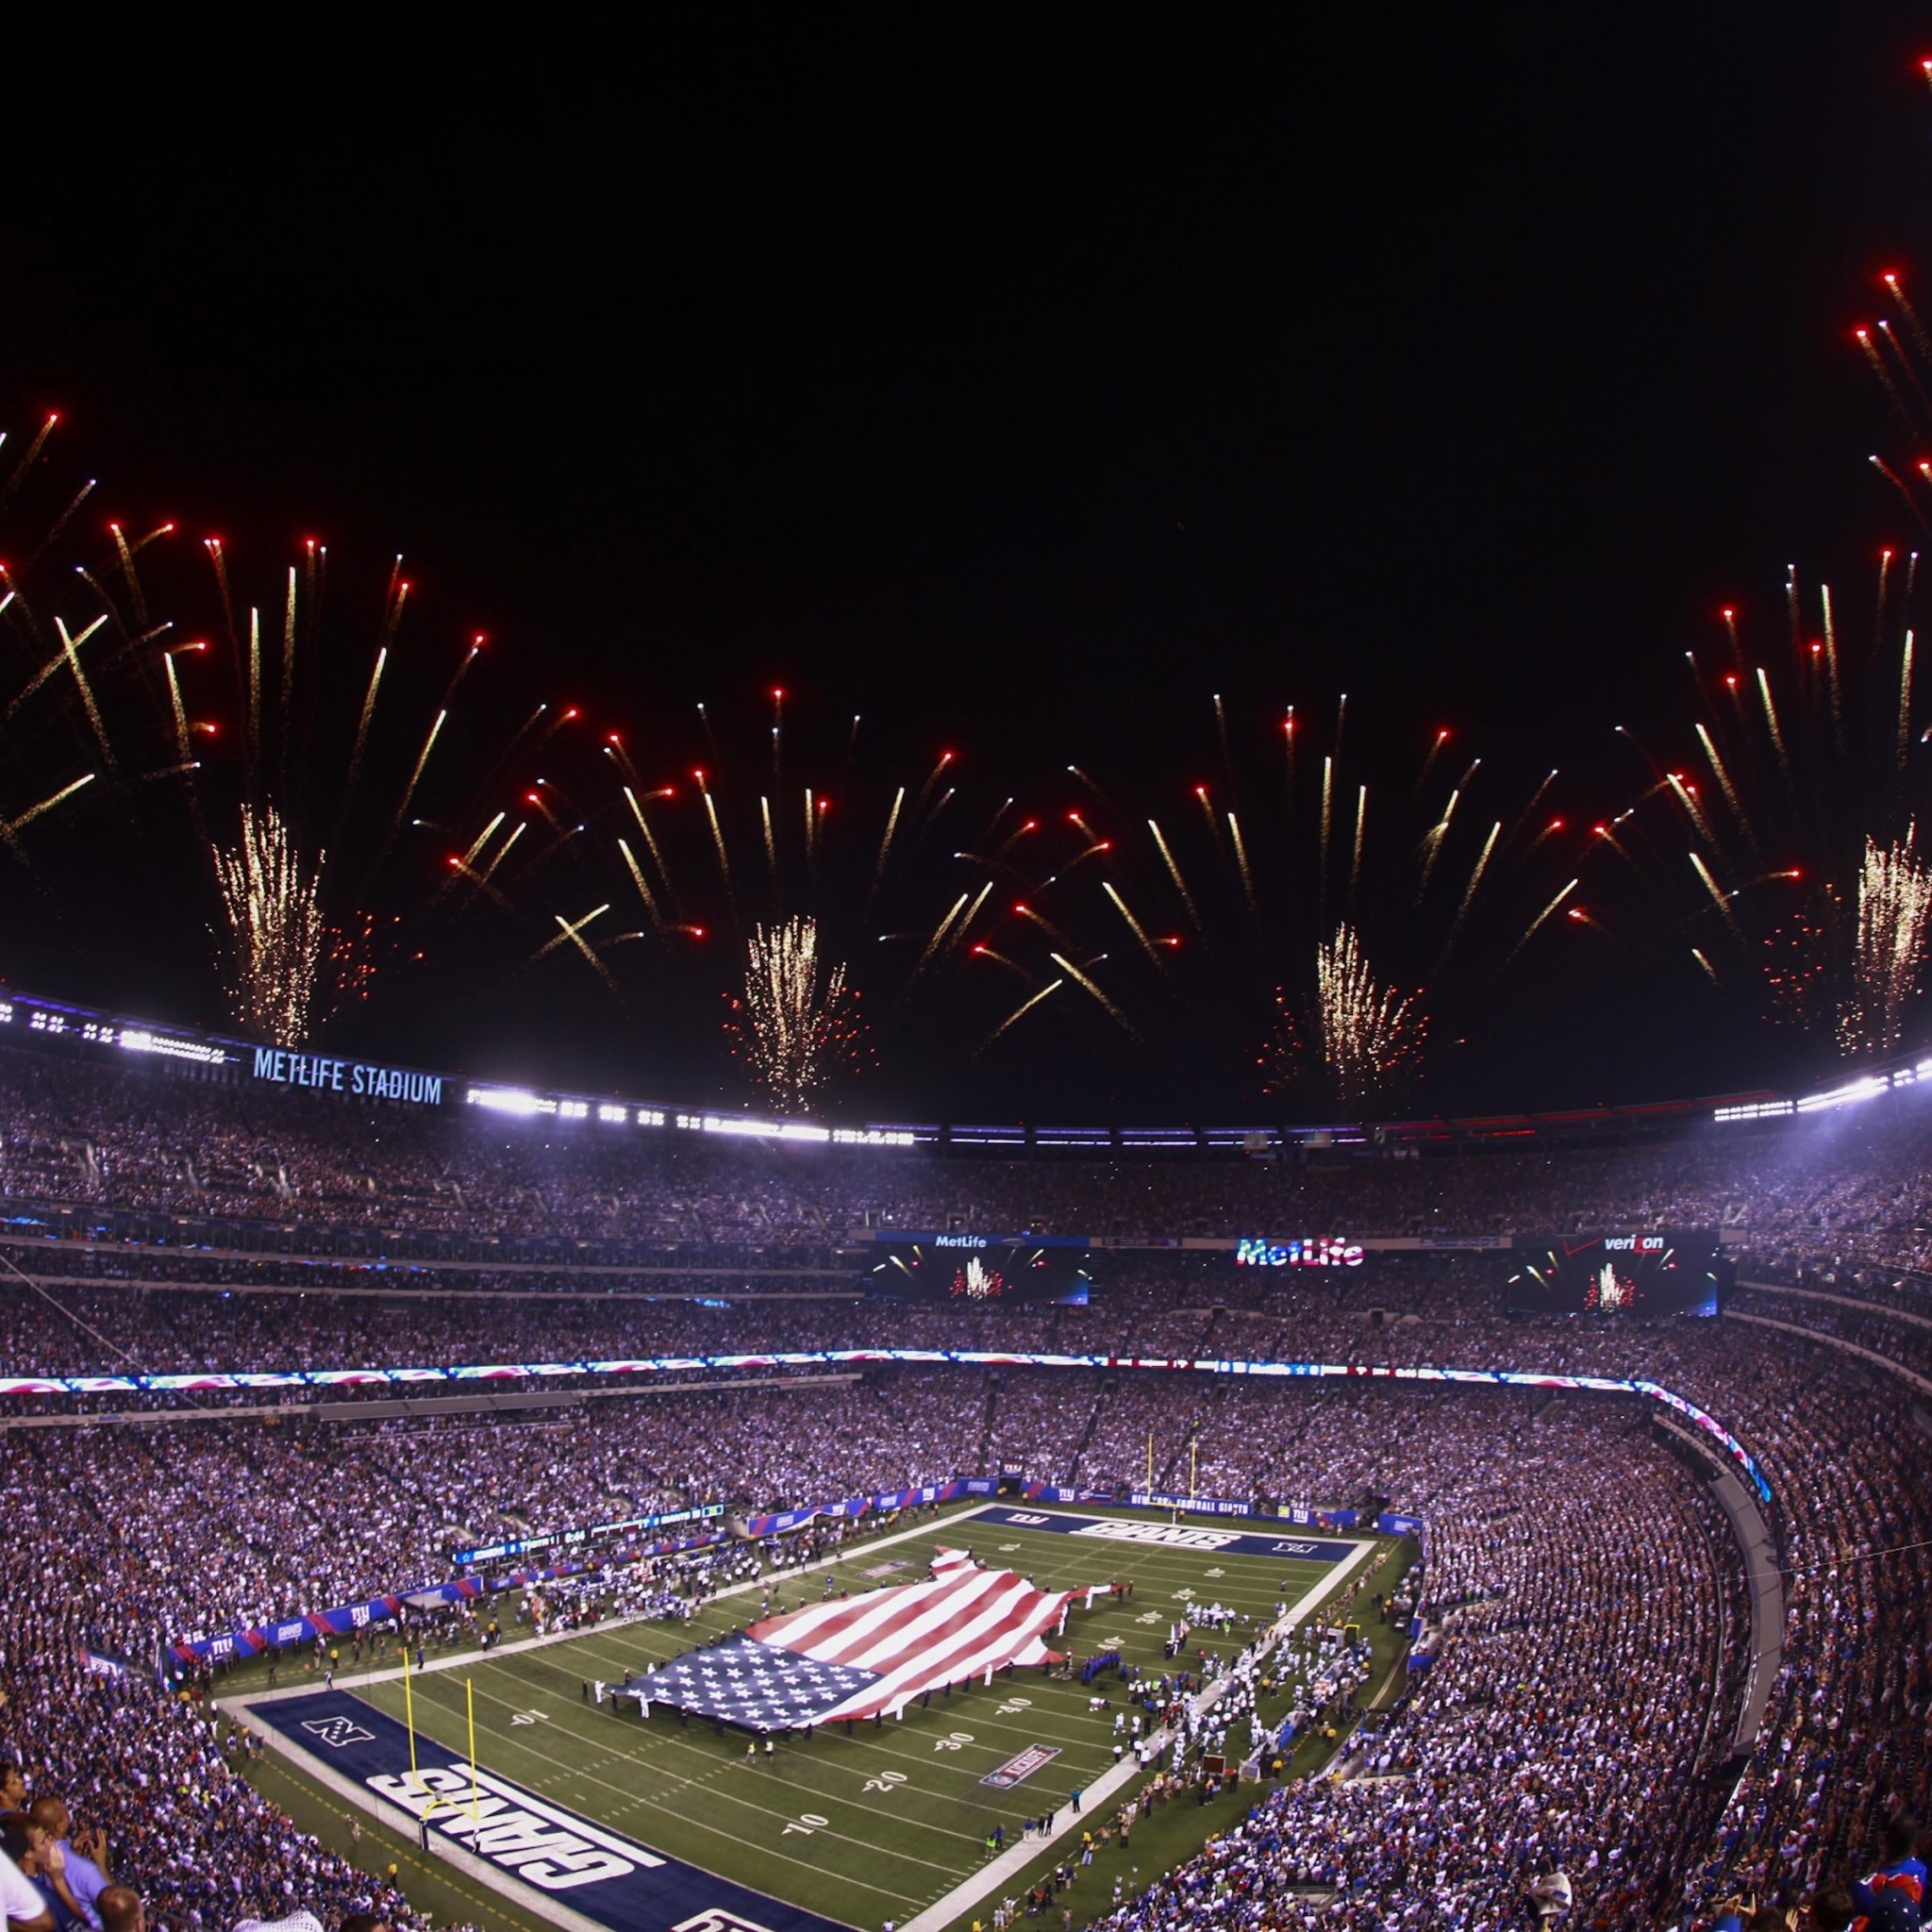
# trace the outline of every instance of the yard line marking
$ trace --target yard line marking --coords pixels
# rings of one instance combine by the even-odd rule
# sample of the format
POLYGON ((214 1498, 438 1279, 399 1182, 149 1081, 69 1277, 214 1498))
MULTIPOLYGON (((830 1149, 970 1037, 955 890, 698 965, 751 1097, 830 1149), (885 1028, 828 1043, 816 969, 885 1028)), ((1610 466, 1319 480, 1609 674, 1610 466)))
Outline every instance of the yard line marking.
MULTIPOLYGON (((682 1774, 660 1758, 597 1739, 592 1733, 579 1729, 574 1722, 563 1724, 573 1737, 624 1763, 635 1767, 646 1776, 659 1775, 671 1779, 678 1788, 698 1784, 730 1767, 738 1760, 730 1759, 720 1762, 711 1748, 699 1738, 686 1740, 681 1731, 658 1730, 645 1733, 641 1725, 625 1724, 625 1736, 647 1742, 657 1750, 668 1746, 680 1752, 696 1754, 708 1769, 692 1774, 682 1774)), ((884 1733, 865 1740, 866 1751, 927 1766, 927 1755, 913 1751, 896 1750, 883 1742, 884 1733)), ((974 1844, 981 1842, 981 1833, 962 1832, 936 1824, 930 1828, 945 1836, 974 1844)), ((765 1782, 783 1784, 794 1790, 816 1790, 816 1786, 800 1786, 795 1779, 760 1770, 765 1782)), ((527 1694, 527 1685, 519 1677, 513 1677, 511 1687, 518 1695, 527 1694)), ((967 1766, 958 1767, 967 1785, 977 1784, 976 1773, 967 1775, 967 1766)), ((446 1709, 440 1695, 428 1701, 431 1708, 441 1711, 446 1709)), ((491 1702, 509 1707, 513 1701, 486 1692, 491 1702)), ((526 1739, 516 1740, 516 1749, 535 1752, 526 1739)), ((1007 1747, 991 1745, 983 1748, 998 1753, 1007 1747)), ((671 1815, 682 1819, 683 1813, 674 1811, 671 1815)), ((449 1707, 450 1715, 455 1718, 454 1705, 449 1707)), ((668 1787, 663 1795, 671 1795, 668 1787)), ((659 1807, 670 1810, 668 1804, 659 1807)))
MULTIPOLYGON (((568 1775, 610 1790, 622 1792, 623 1789, 538 1747, 532 1739, 518 1739, 516 1749, 526 1756, 555 1766, 568 1775)), ((952 1867, 909 1853, 878 1846, 870 1840, 851 1840, 844 1833, 835 1832, 830 1834, 865 1850, 883 1854, 905 1862, 944 1872, 952 1867)), ((742 1847, 742 1836, 729 1833, 724 1826, 711 1824, 701 1818, 690 1818, 662 1802, 657 1807, 683 1822, 715 1834, 730 1836, 734 1844, 742 1847)), ((788 1821, 793 1814, 774 1810, 735 1790, 724 1790, 722 1794, 731 1802, 766 1817, 788 1821)), ((763 1787, 777 1783, 790 1789, 805 1790, 808 1797, 824 1797, 816 1787, 802 1787, 775 1773, 767 1775, 761 1767, 746 1774, 757 1776, 763 1787)), ((666 1772, 676 1780, 677 1795, 685 1795, 702 1780, 666 1772)), ((508 1701, 479 1689, 481 1695, 508 1709, 513 1707, 508 1701)), ((978 1835, 949 1832, 948 1836, 960 1837, 971 1842, 979 1842, 978 1835)), ((908 1894, 888 1894, 904 1898, 908 1894)))

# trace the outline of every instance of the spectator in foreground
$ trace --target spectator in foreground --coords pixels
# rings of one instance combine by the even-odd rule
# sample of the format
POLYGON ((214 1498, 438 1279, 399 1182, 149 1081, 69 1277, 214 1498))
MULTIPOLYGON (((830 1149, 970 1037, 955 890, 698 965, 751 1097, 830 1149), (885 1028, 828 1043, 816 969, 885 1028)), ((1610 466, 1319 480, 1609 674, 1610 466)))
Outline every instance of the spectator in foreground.
POLYGON ((110 1882, 106 1866, 106 1840, 103 1833, 83 1834, 80 1847, 73 1840, 71 1814, 62 1799, 50 1795, 35 1799, 26 1814, 25 1832, 40 1875, 53 1888, 60 1904, 95 1932, 103 1932, 97 1906, 98 1897, 110 1882))
POLYGON ((7 1932, 54 1932, 54 1916, 39 1890, 8 1852, 0 1848, 0 1915, 4 1915, 7 1932))
POLYGON ((108 1886, 101 1893, 96 1903, 104 1932, 147 1932, 144 1903, 138 1891, 130 1886, 115 1883, 108 1886))

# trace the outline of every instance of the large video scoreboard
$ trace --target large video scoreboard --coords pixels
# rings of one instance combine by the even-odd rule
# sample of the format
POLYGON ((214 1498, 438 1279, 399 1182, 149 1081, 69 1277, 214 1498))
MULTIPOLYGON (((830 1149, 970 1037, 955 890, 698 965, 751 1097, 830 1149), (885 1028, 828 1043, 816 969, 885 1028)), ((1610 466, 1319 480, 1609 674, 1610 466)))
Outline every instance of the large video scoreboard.
POLYGON ((1727 1287, 1734 1268, 1721 1257, 1718 1234, 1709 1230, 1665 1230, 1553 1238, 1532 1242, 1519 1236, 1507 1288, 1507 1309, 1513 1313, 1690 1314, 1717 1315, 1721 1292, 1727 1287))
POLYGON ((961 1305, 1046 1303, 1083 1305, 1090 1301, 1089 1244, 1086 1241, 1020 1236, 948 1233, 891 1238, 879 1243, 870 1276, 871 1291, 880 1296, 961 1305))

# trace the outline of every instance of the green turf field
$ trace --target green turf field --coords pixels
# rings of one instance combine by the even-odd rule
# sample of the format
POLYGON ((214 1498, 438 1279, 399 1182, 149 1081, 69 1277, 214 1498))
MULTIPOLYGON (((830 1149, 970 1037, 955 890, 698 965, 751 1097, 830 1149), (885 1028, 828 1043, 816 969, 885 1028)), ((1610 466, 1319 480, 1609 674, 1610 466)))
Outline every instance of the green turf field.
MULTIPOLYGON (((494 1652, 412 1678, 415 1726, 458 1752, 467 1750, 466 1683, 474 1686, 479 1763, 649 1846, 857 1927, 908 1921, 986 1864, 985 1835, 998 1822, 1016 1840, 1022 1817, 1057 1806, 1109 1771, 1123 1686, 1111 1674, 1091 1688, 1027 1671, 908 1712, 903 1722, 777 1742, 772 1757, 746 1760, 746 1738, 660 1710, 643 1724, 633 1705, 588 1707, 580 1691, 585 1678, 614 1682, 758 1618, 758 1590, 719 1598, 689 1627, 634 1623, 519 1651, 494 1652), (1058 1747, 1059 1755, 1022 1785, 1004 1790, 983 1784, 984 1776, 1033 1744, 1058 1747), (1090 1695, 1109 1690, 1113 1707, 1091 1711, 1090 1695)), ((1336 1564, 1099 1541, 1052 1532, 976 1524, 971 1513, 951 1515, 905 1536, 859 1541, 837 1567, 851 1591, 923 1580, 939 1546, 973 1546, 981 1563, 1015 1568, 1044 1589, 1131 1578, 1133 1599, 1074 1611, 1062 1647, 1076 1659, 1108 1648, 1158 1674, 1168 1626, 1192 1598, 1272 1620, 1275 1605, 1340 1601, 1373 1559, 1336 1564)), ((1164 1866, 1222 1823, 1225 1804, 1201 1811, 1190 1804, 1146 1848, 1164 1866)), ((339 1686, 402 1718, 401 1679, 342 1674, 339 1686)), ((821 1578, 791 1572, 781 1587, 785 1607, 819 1600, 821 1578)), ((1197 1632, 1189 1646, 1232 1651, 1254 1628, 1238 1637, 1197 1632)), ((1391 1587, 1393 1565, 1375 1573, 1373 1588, 1391 1587)), ((1129 1791, 1124 1789, 1099 1810, 1109 1817, 1129 1791)), ((1082 1898, 1083 1920, 1105 1903, 1082 1898)))

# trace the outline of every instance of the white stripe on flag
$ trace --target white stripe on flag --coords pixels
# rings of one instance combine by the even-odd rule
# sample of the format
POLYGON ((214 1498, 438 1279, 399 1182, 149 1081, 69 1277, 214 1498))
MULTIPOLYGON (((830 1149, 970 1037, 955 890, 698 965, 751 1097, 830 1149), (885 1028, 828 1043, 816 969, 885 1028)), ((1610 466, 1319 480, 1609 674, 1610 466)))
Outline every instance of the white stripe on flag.
POLYGON ((986 1600, 1016 1586, 1023 1592, 1032 1587, 1009 1572, 974 1571, 954 1579, 945 1590, 920 1600, 908 1597, 896 1606, 894 1617, 876 1620, 868 1629, 853 1631, 808 1653, 821 1661, 835 1661, 874 1671, 886 1668, 909 1646, 925 1642, 948 1623, 986 1600))
POLYGON ((988 1573, 976 1573, 883 1591, 858 1602, 841 1604, 840 1617, 826 1621, 803 1639, 789 1630, 760 1626, 759 1640, 818 1661, 844 1661, 846 1653, 869 1640, 882 1626, 926 1603, 954 1596, 974 1585, 974 1576, 988 1573))
POLYGON ((996 1588, 985 1589, 950 1607, 938 1607, 917 1620, 913 1625, 881 1641, 854 1661, 876 1673, 888 1673, 935 1648, 952 1649, 969 1634, 1023 1608, 1037 1592, 1030 1583, 1008 1573, 996 1573, 989 1579, 996 1588))
POLYGON ((808 1643, 828 1639, 862 1621, 879 1616, 883 1607, 902 1605, 917 1592, 930 1592, 946 1587, 952 1578, 943 1579, 875 1592, 858 1599, 835 1599, 748 1626, 747 1633, 761 1641, 807 1655, 808 1643))
POLYGON ((946 1643, 911 1657, 874 1684, 825 1713, 820 1722, 830 1723, 843 1718, 867 1716, 945 1683, 958 1681, 1006 1662, 1059 1615, 1073 1592, 1042 1594, 1026 1586, 1018 1598, 986 1611, 946 1643))
MULTIPOLYGON (((878 1600, 870 1596, 859 1600, 833 1599, 765 1621, 748 1628, 758 1640, 804 1654, 806 1645, 823 1635, 829 1635, 874 1613, 878 1600)), ((965 1551, 941 1547, 931 1559, 932 1578, 929 1582, 902 1586, 877 1595, 902 1605, 910 1600, 914 1591, 930 1591, 955 1580, 961 1568, 973 1562, 965 1551)))

